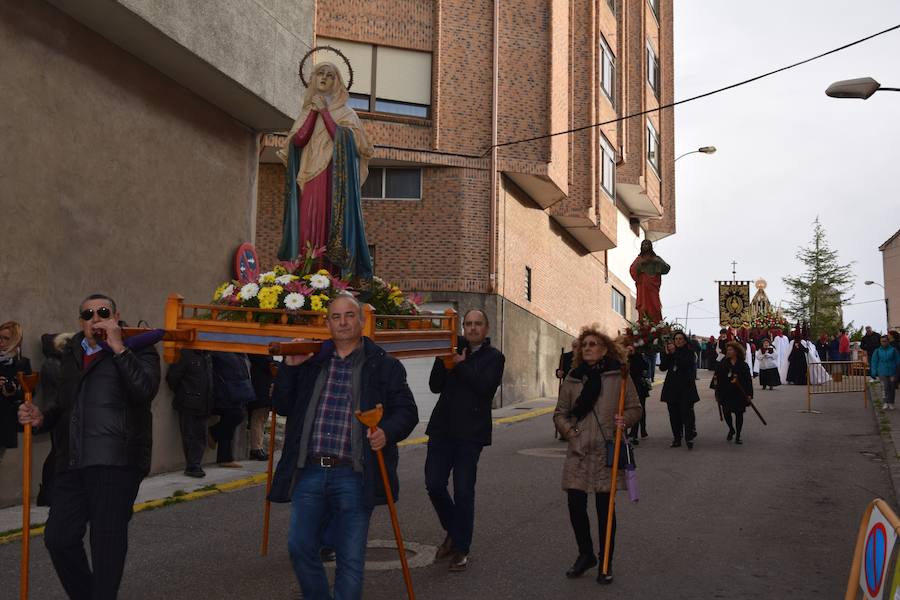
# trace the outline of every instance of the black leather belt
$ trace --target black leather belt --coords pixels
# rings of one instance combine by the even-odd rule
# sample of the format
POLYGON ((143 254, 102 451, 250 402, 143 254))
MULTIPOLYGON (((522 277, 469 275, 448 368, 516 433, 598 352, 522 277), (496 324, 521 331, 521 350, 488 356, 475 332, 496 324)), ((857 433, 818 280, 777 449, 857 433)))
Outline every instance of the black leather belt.
POLYGON ((308 456, 306 463, 307 465, 318 466, 324 468, 330 468, 338 466, 352 465, 352 460, 344 459, 328 456, 308 456))

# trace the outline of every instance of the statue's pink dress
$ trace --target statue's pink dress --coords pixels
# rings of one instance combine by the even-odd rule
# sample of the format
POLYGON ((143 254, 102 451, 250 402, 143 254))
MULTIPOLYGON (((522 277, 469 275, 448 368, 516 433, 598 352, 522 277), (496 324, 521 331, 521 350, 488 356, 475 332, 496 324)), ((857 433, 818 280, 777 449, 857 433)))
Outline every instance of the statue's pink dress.
MULTIPOLYGON (((299 244, 300 253, 305 252, 309 242, 315 250, 327 246, 330 234, 331 186, 332 165, 330 161, 328 167, 312 179, 303 184, 301 196, 299 200, 300 229, 299 244)), ((317 117, 321 116, 330 137, 334 140, 336 125, 327 108, 321 111, 311 110, 305 121, 293 138, 294 145, 303 148, 308 144, 316 124, 317 117)))

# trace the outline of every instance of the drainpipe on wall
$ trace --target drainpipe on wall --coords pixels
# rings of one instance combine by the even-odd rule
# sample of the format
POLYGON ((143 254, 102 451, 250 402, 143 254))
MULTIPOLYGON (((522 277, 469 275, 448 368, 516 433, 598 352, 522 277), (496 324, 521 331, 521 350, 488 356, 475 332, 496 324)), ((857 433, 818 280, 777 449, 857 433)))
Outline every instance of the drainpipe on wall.
MULTIPOLYGON (((490 250, 490 278, 489 287, 490 293, 495 295, 500 309, 500 340, 499 349, 502 353, 504 348, 505 314, 503 299, 499 292, 505 293, 505 288, 500 290, 498 284, 498 242, 499 232, 497 231, 499 194, 498 189, 499 180, 498 167, 498 137, 499 75, 499 36, 500 0, 494 0, 493 28, 492 109, 491 140, 491 191, 490 195, 491 209, 490 233, 491 237, 490 250)), ((499 388, 499 405, 503 407, 503 384, 499 388)))

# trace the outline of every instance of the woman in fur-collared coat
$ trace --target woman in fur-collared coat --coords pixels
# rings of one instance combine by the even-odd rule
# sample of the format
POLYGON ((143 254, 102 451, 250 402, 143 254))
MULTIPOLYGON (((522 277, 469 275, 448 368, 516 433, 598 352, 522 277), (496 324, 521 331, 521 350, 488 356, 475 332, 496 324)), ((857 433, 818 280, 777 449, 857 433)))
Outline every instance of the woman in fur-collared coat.
MULTIPOLYGON (((563 380, 553 421, 561 436, 568 441, 567 456, 563 467, 562 486, 567 493, 569 513, 579 551, 576 561, 566 574, 570 578, 578 577, 598 563, 594 550, 587 508, 588 494, 593 493, 599 523, 600 557, 605 539, 611 484, 611 468, 607 466, 607 441, 614 441, 617 426, 621 429, 638 423, 642 412, 635 386, 625 374, 626 394, 623 417, 616 417, 622 377, 622 365, 625 359, 622 348, 607 336, 592 327, 581 332, 575 368, 563 380)), ((614 517, 610 553, 610 574, 598 573, 597 582, 612 583, 611 569, 616 523, 614 517)), ((619 490, 625 490, 624 470, 620 470, 617 485, 619 490)))

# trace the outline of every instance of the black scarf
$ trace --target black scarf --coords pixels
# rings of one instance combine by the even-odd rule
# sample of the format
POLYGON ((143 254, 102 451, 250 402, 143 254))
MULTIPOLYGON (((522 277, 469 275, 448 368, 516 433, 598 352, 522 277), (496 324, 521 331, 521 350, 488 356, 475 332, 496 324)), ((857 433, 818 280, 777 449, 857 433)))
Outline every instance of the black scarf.
POLYGON ((619 361, 611 357, 605 357, 592 367, 583 363, 572 372, 571 376, 584 381, 580 395, 576 400, 572 409, 571 414, 579 421, 592 412, 597 401, 602 391, 602 374, 611 371, 618 371, 622 368, 619 361))

